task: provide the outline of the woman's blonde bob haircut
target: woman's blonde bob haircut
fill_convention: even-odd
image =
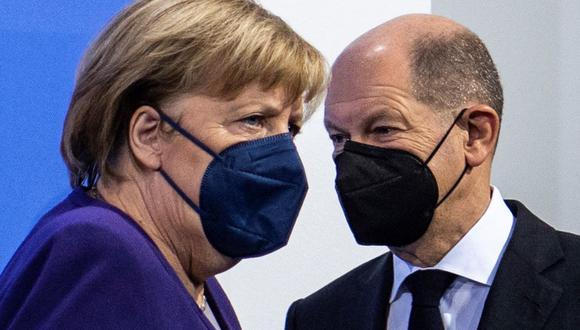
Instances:
[[[292,30],[286,23],[251,0],[138,0],[120,13],[108,26],[87,52],[80,66],[75,88],[65,122],[61,144],[61,151],[69,172],[72,187],[93,187],[100,176],[117,177],[122,173],[115,173],[112,164],[119,147],[126,143],[129,122],[135,110],[142,104],[158,104],[180,95],[194,93],[231,99],[251,83],[258,83],[266,90],[277,86],[285,89],[289,105],[301,99],[306,104],[305,117],[309,116],[318,104],[326,84],[327,67],[321,54]]]

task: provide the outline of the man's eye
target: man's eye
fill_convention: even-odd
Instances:
[[[347,138],[345,135],[341,134],[331,134],[330,137],[331,141],[335,144],[343,144],[345,141],[346,143]]]
[[[385,126],[376,126],[378,127],[373,128],[372,132],[376,134],[388,134],[392,132],[393,130],[392,128]]]
[[[263,116],[257,115],[252,115],[254,116],[250,116],[243,119],[242,120],[243,123],[249,126],[256,127],[261,127],[263,124],[264,120],[265,120]]]

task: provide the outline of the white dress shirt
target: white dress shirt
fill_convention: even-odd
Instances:
[[[454,273],[458,276],[441,298],[440,309],[445,330],[461,330],[476,329],[479,323],[485,302],[502,256],[510,238],[515,220],[497,188],[492,187],[492,196],[490,204],[481,218],[459,242],[451,249],[437,265],[424,269],[436,269]],[[403,284],[407,276],[422,268],[413,265],[393,255],[393,263],[394,279],[390,299],[390,306],[387,324],[387,330],[407,330],[412,304],[412,295]]]

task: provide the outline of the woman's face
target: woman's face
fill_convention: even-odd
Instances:
[[[302,124],[302,102],[288,106],[284,104],[286,99],[284,90],[280,88],[264,91],[257,85],[250,85],[233,100],[218,99],[200,95],[183,96],[164,106],[161,110],[187,131],[216,153],[238,143],[284,133],[297,134]],[[159,173],[159,179],[155,180],[151,194],[160,207],[159,226],[167,227],[162,231],[167,232],[168,239],[180,249],[194,251],[196,257],[203,255],[209,263],[218,263],[213,266],[228,268],[234,265],[236,261],[222,255],[211,246],[204,234],[198,216],[161,177]],[[165,171],[196,205],[199,205],[200,186],[203,175],[212,160],[211,156],[176,131],[172,131],[160,140],[160,167]],[[170,130],[170,126],[163,123],[164,131]]]
[[[285,105],[285,94],[282,88],[264,91],[257,85],[251,85],[233,100],[226,100],[197,95],[193,96],[184,96],[166,106],[162,110],[183,128],[216,153],[220,152],[233,145],[241,142],[253,140],[284,133],[297,134],[302,124],[302,104]],[[203,175],[207,167],[212,160],[211,156],[177,132],[173,131],[170,137],[166,139],[163,148],[162,167],[188,195],[199,206],[199,186]]]

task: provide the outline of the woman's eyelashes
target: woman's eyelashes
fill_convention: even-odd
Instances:
[[[253,129],[258,129],[263,128],[265,123],[266,119],[263,115],[252,115],[241,119],[241,123],[247,127]]]
[[[243,118],[239,120],[243,128],[247,131],[256,132],[260,132],[265,129],[268,130],[273,130],[276,125],[275,124],[273,117],[269,117],[264,115],[254,114]],[[301,126],[297,123],[293,122],[289,122],[287,128],[287,132],[291,134],[293,137],[299,134],[301,130]]]

